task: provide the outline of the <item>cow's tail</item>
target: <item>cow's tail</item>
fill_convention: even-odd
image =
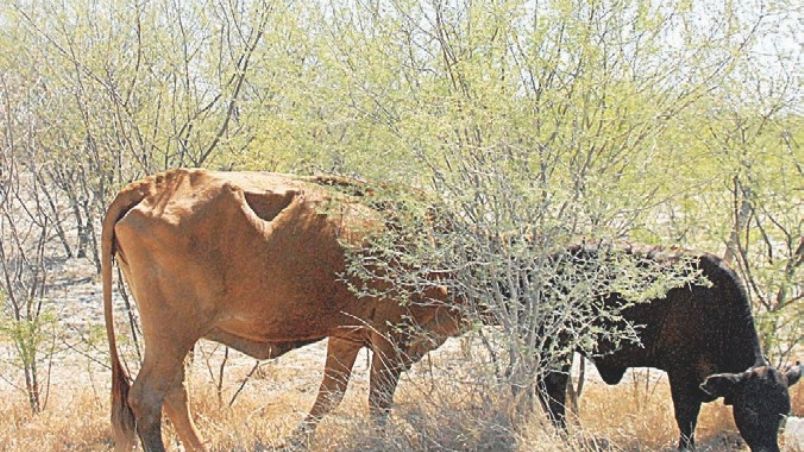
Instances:
[[[128,394],[130,387],[127,374],[121,363],[116,344],[113,319],[112,292],[112,271],[115,242],[114,231],[115,223],[146,196],[146,182],[129,185],[119,193],[108,209],[102,225],[102,253],[101,260],[105,325],[110,352],[112,375],[111,419],[115,440],[118,450],[131,449],[135,440],[135,417],[128,403]]]

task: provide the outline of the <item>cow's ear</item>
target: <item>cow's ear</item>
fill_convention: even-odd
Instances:
[[[789,387],[797,383],[801,376],[802,370],[802,365],[798,361],[795,366],[790,367],[785,373],[786,378],[788,387]]]
[[[705,379],[705,381],[698,387],[705,393],[713,397],[725,397],[725,403],[730,406],[731,402],[731,397],[736,387],[745,379],[746,375],[745,373],[721,373],[711,375]]]

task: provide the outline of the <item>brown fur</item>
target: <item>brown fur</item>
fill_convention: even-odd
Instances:
[[[419,340],[396,328],[412,322],[443,337],[458,333],[458,323],[448,306],[417,301],[446,299],[446,291],[436,286],[405,307],[390,299],[356,298],[341,277],[345,267],[345,246],[361,246],[367,234],[383,230],[382,216],[350,196],[330,191],[318,181],[267,173],[223,173],[200,170],[175,170],[138,181],[122,190],[110,207],[103,224],[103,261],[104,303],[113,374],[113,422],[118,448],[131,448],[134,424],[145,450],[163,450],[160,415],[163,404],[187,450],[205,448],[190,418],[182,365],[183,358],[199,338],[211,338],[259,358],[272,358],[310,342],[330,337],[325,375],[318,398],[306,420],[305,433],[339,402],[358,350],[366,345],[374,349],[369,400],[372,413],[380,417],[388,411],[399,376],[425,349]],[[140,311],[145,349],[143,366],[130,390],[116,350],[111,309],[111,264],[115,254]]]

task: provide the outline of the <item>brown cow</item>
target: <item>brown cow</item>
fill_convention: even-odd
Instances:
[[[187,390],[184,385],[183,359],[199,338],[212,339],[260,359],[272,358],[309,343],[329,337],[324,380],[317,398],[305,422],[307,432],[340,401],[358,351],[365,345],[374,351],[371,365],[369,402],[371,413],[380,417],[388,411],[400,373],[444,338],[459,332],[458,318],[446,305],[430,301],[446,299],[446,290],[435,286],[404,305],[388,299],[357,298],[342,279],[346,264],[345,246],[363,244],[368,233],[383,230],[382,216],[356,199],[329,187],[331,180],[263,173],[227,173],[198,170],[176,170],[146,178],[123,189],[109,207],[102,229],[102,265],[105,319],[112,363],[112,421],[117,449],[129,449],[135,445],[135,429],[145,450],[162,450],[161,417],[163,405],[186,449],[205,449],[189,414]],[[115,255],[139,307],[145,348],[144,363],[131,388],[116,349],[112,315],[112,260]],[[398,327],[414,323],[437,334],[436,344],[430,344]]]

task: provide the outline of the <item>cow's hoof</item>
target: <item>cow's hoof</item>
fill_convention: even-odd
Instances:
[[[293,451],[303,451],[308,449],[312,442],[315,428],[307,422],[302,422],[290,435],[286,440],[285,444],[282,446],[282,450]]]

